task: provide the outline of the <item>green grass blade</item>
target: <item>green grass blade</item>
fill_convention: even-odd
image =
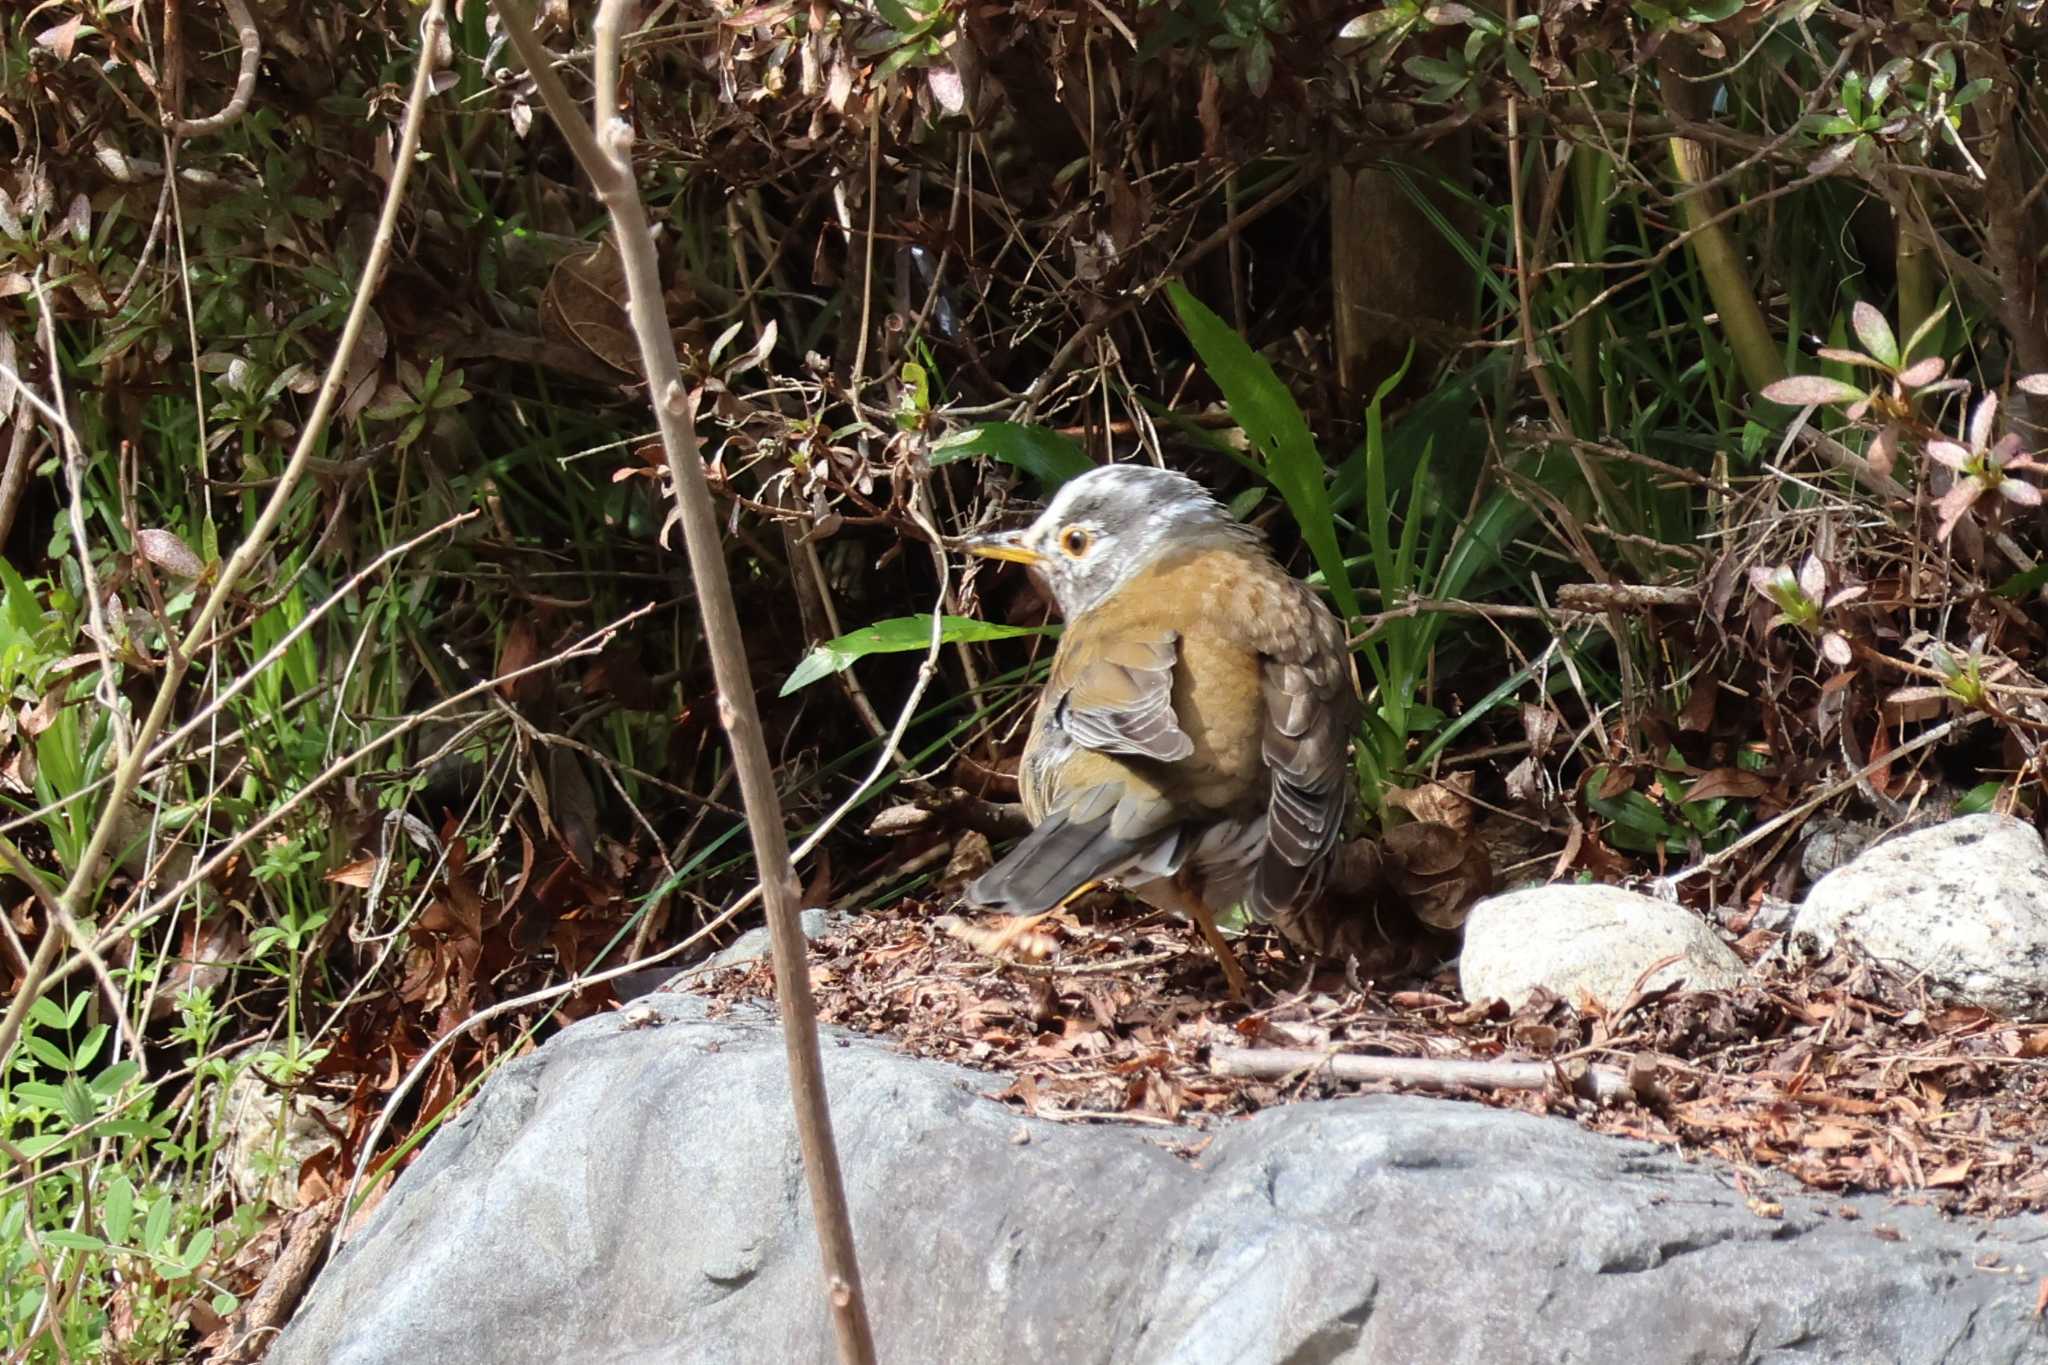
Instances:
[[[860,659],[875,654],[929,649],[932,637],[932,617],[928,614],[884,620],[813,647],[788,677],[778,694],[785,697],[811,684],[849,668]],[[948,616],[941,619],[939,634],[941,643],[976,642],[1055,632],[1053,627],[1021,627],[983,621],[975,618]]]
[[[1357,616],[1358,606],[1338,543],[1322,457],[1300,408],[1267,361],[1219,317],[1178,282],[1168,282],[1167,293],[1207,372],[1218,386],[1233,417],[1263,459],[1262,473],[1284,497],[1344,617]]]

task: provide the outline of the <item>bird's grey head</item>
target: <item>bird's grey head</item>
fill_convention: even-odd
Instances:
[[[1071,620],[1095,605],[1167,550],[1210,541],[1252,539],[1256,534],[1241,524],[1201,485],[1179,473],[1144,465],[1126,464],[1098,467],[1065,483],[1037,519],[1021,530],[978,538],[967,545],[974,554],[1029,563],[1043,575],[1064,617]]]

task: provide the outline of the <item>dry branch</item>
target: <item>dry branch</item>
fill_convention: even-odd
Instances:
[[[1602,1103],[1654,1098],[1654,1078],[1649,1074],[1636,1075],[1609,1067],[1590,1066],[1576,1077],[1554,1062],[1514,1062],[1369,1056],[1300,1049],[1251,1049],[1219,1048],[1211,1053],[1211,1070],[1220,1076],[1280,1080],[1321,1069],[1339,1081],[1354,1083],[1386,1082],[1432,1089],[1559,1090]]]
[[[628,6],[621,0],[603,0],[595,22],[594,73],[596,127],[585,122],[533,30],[530,12],[519,0],[495,0],[512,46],[525,63],[555,123],[608,211],[627,282],[629,309],[678,507],[719,696],[719,713],[733,752],[766,909],[797,1125],[825,1271],[828,1304],[842,1361],[872,1362],[874,1353],[825,1090],[805,943],[798,920],[801,901],[772,767],[760,722],[712,496],[701,460],[692,409],[664,308],[658,256],[630,161],[633,129],[618,113],[620,35]]]
[[[213,115],[198,119],[184,119],[172,111],[167,113],[166,124],[176,137],[189,138],[210,134],[229,126],[244,115],[252,97],[262,54],[260,34],[245,0],[223,0],[223,5],[236,29],[240,46],[240,62],[235,89],[227,105]]]

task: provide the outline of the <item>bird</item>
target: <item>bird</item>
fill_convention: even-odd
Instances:
[[[1202,484],[1178,472],[1134,462],[1097,466],[1063,484],[1030,526],[966,539],[972,555],[1027,564],[1048,588],[1065,623],[1019,764],[1020,795],[1031,829],[1006,855],[964,889],[971,905],[1036,921],[1098,884],[1115,882],[1151,905],[1192,919],[1218,960],[1233,998],[1247,999],[1246,973],[1216,927],[1216,913],[1238,906],[1311,951],[1322,951],[1330,939],[1317,904],[1352,798],[1347,749],[1360,712],[1343,624],[1317,594],[1278,563],[1260,531],[1239,521]]]

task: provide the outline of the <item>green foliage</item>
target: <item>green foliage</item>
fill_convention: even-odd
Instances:
[[[779,694],[785,696],[849,668],[859,660],[874,654],[927,650],[933,641],[933,621],[929,614],[884,620],[815,646],[783,683]],[[1027,635],[1057,633],[1052,628],[1011,626],[968,617],[945,616],[939,622],[938,637],[941,644],[990,641]]]
[[[1042,426],[1010,422],[990,422],[962,429],[932,444],[929,455],[930,463],[936,468],[974,456],[985,456],[1010,465],[1036,479],[1047,493],[1093,466],[1083,449],[1070,438]]]
[[[1608,837],[1617,847],[1666,859],[1716,851],[1738,838],[1750,815],[1750,802],[1730,796],[1690,797],[1684,777],[1685,759],[1674,747],[1665,754],[1662,767],[1654,770],[1649,793],[1630,787],[1607,794],[1614,772],[1606,764],[1593,767],[1587,778],[1587,806],[1608,822]]]

